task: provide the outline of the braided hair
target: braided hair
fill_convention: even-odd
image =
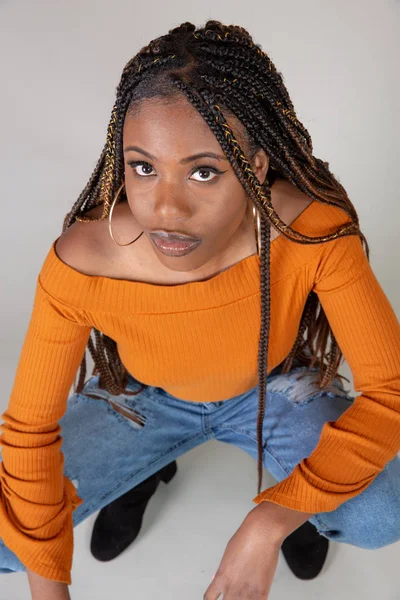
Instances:
[[[263,448],[262,432],[266,398],[266,372],[270,319],[270,225],[290,240],[300,244],[321,243],[348,235],[359,235],[369,261],[368,243],[359,228],[358,215],[345,190],[331,172],[327,163],[314,156],[310,134],[298,119],[281,74],[275,67],[271,59],[242,27],[209,20],[204,27],[198,28],[189,22],[185,22],[142,48],[125,66],[117,89],[104,147],[90,179],[64,220],[63,232],[75,221],[99,221],[108,217],[113,197],[123,182],[124,168],[122,134],[125,116],[147,98],[162,97],[167,102],[183,94],[202,116],[216,137],[236,175],[260,214],[261,253],[260,263],[261,316],[258,358],[258,387],[259,401],[257,421],[258,463],[258,494],[262,486]],[[296,340],[282,367],[282,373],[290,372],[294,359],[311,370],[316,364],[319,368],[319,388],[326,387],[336,376],[343,357],[316,293],[311,290],[305,303]],[[351,220],[332,234],[320,237],[308,237],[294,230],[280,219],[271,202],[271,187],[276,179],[286,179],[304,193],[321,203],[339,207],[347,213]],[[93,374],[98,374],[100,384],[113,395],[125,392],[128,374],[118,355],[116,342],[93,327],[94,340],[90,337],[87,345],[94,362]],[[258,149],[263,149],[269,157],[268,178],[260,184],[225,117],[229,114],[235,115],[244,127],[251,155]],[[81,391],[85,381],[87,367],[85,351],[75,391]],[[85,212],[101,204],[103,213],[100,217],[84,216]]]

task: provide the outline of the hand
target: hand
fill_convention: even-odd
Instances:
[[[305,513],[296,511],[268,502],[262,502],[248,514],[240,527],[228,543],[219,567],[210,585],[203,596],[203,600],[217,600],[223,594],[223,600],[264,600],[268,598],[278,562],[281,545],[286,537],[312,516],[312,513]]]

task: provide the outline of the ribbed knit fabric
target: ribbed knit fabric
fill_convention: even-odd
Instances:
[[[67,398],[93,326],[116,340],[121,360],[132,375],[147,385],[159,386],[182,400],[207,402],[228,399],[256,387],[260,313],[259,256],[253,254],[206,281],[167,286],[82,274],[62,261],[56,253],[56,240],[52,245],[39,274],[31,319],[23,346],[8,407],[1,417],[3,461],[0,465],[0,533],[5,543],[30,570],[50,579],[71,583],[73,544],[72,511],[82,502],[73,485],[64,475],[59,421],[66,410]],[[271,243],[271,324],[267,373],[283,361],[293,346],[308,293],[316,291],[353,375],[355,390],[362,393],[337,421],[325,423],[317,447],[285,480],[260,493],[253,502],[270,501],[295,510],[315,513],[335,510],[340,504],[362,492],[400,449],[400,326],[393,309],[371,269],[358,236],[349,236],[321,244],[297,244],[280,235]],[[349,220],[342,210],[313,201],[292,224],[295,229],[309,236],[328,235]]]

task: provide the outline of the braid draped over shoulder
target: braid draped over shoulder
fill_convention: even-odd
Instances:
[[[258,382],[259,404],[257,420],[258,455],[258,494],[262,485],[262,434],[266,397],[266,372],[270,319],[270,225],[295,243],[308,244],[325,242],[348,235],[359,235],[369,261],[369,246],[359,227],[358,215],[344,188],[330,171],[327,163],[314,156],[311,135],[298,119],[281,74],[275,67],[271,59],[242,27],[209,20],[204,27],[198,28],[187,21],[142,48],[126,65],[116,91],[116,100],[112,110],[104,146],[90,179],[64,220],[63,232],[76,220],[92,222],[107,219],[114,195],[123,182],[124,172],[122,134],[125,116],[146,98],[157,97],[169,99],[183,94],[202,116],[216,137],[240,182],[260,213],[262,247],[260,260],[261,317],[258,358]],[[337,375],[343,357],[317,295],[311,291],[305,303],[296,340],[283,365],[282,373],[290,371],[294,359],[310,368],[319,366],[319,387],[326,387]],[[341,208],[352,220],[332,234],[321,237],[308,237],[294,230],[280,219],[271,202],[271,186],[278,178],[288,180],[301,191],[319,202]],[[94,340],[89,337],[88,348],[94,362],[93,374],[99,374],[101,385],[114,395],[124,393],[128,374],[119,357],[116,342],[94,328]],[[260,184],[224,115],[235,115],[244,126],[251,154],[262,148],[269,157],[268,178]],[[76,391],[81,391],[85,381],[87,366],[85,353],[81,364]],[[86,212],[99,205],[104,208],[99,218],[85,216]]]

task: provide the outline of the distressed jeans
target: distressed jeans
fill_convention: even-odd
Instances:
[[[91,376],[81,393],[72,394],[68,400],[66,412],[60,421],[63,439],[64,473],[74,484],[83,502],[73,513],[74,526],[79,523],[193,448],[212,439],[239,447],[257,460],[257,438],[258,386],[238,396],[215,402],[195,402],[178,399],[159,387],[144,386],[130,375],[125,394],[113,396],[99,386],[99,376]],[[291,371],[283,375],[280,364],[268,375],[266,405],[263,432],[263,463],[268,472],[279,482],[287,477],[301,460],[309,455],[317,445],[324,422],[337,420],[355,399],[345,391],[339,378],[334,379],[328,388],[321,391],[313,385],[319,375],[315,367],[301,379],[296,378],[307,369],[296,362]],[[340,505],[336,510],[317,514],[310,519],[321,534],[329,539],[368,549],[376,549],[400,541],[400,458],[396,455],[362,493]],[[16,555],[0,540],[0,574],[26,570]]]

